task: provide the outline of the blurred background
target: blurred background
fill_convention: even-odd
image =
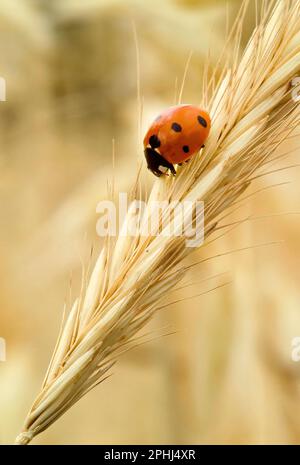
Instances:
[[[0,334],[7,342],[7,362],[0,362],[0,443],[12,443],[43,379],[59,330],[64,302],[79,292],[82,260],[86,260],[91,243],[99,250],[100,240],[96,236],[96,204],[107,196],[106,186],[112,175],[112,146],[115,145],[115,176],[118,189],[124,191],[130,188],[136,173],[138,159],[142,160],[142,141],[138,138],[137,65],[134,27],[138,38],[144,129],[161,109],[173,103],[181,83],[188,56],[193,52],[184,89],[183,102],[200,102],[204,62],[209,53],[212,65],[216,64],[223,46],[227,27],[235,18],[241,2],[233,0],[74,0],[0,0],[0,74],[7,82],[7,102],[0,102]],[[149,328],[155,332],[175,332],[168,337],[158,337],[122,357],[111,378],[83,399],[47,431],[34,440],[35,444],[194,443],[300,443],[300,364],[291,360],[291,340],[300,335],[299,206],[300,188],[298,167],[268,175],[254,184],[249,194],[254,193],[228,221],[254,217],[198,253],[190,261],[225,253],[195,268],[184,280],[190,286],[169,296],[170,306],[157,315]],[[293,152],[280,166],[294,165],[299,157],[297,138],[292,138],[282,150]],[[250,2],[243,38],[244,46],[255,23],[254,2]],[[190,300],[173,305],[173,301],[184,296]],[[152,174],[148,173],[145,181],[151,186]],[[211,290],[226,281],[226,286]],[[274,183],[282,185],[265,190]]]

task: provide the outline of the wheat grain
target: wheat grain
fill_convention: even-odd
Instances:
[[[193,249],[187,248],[183,237],[165,237],[163,231],[157,236],[142,235],[143,226],[152,213],[150,206],[152,200],[185,201],[205,201],[205,239],[215,231],[220,217],[230,205],[235,205],[238,198],[250,184],[255,172],[265,165],[280,143],[285,140],[299,124],[300,112],[290,95],[290,81],[300,69],[300,0],[264,1],[260,21],[255,29],[243,55],[239,60],[240,37],[242,28],[242,17],[236,22],[234,39],[236,44],[234,60],[221,72],[222,80],[214,87],[215,77],[208,83],[203,100],[207,99],[210,91],[208,109],[212,119],[212,130],[201,156],[195,156],[189,165],[179,168],[176,179],[156,180],[150,195],[147,208],[140,220],[140,234],[134,237],[119,235],[115,244],[111,240],[107,240],[91,274],[89,284],[74,304],[63,327],[41,390],[26,419],[23,430],[16,440],[16,444],[27,444],[34,436],[43,431],[92,388],[104,380],[117,357],[161,305],[162,298],[179,283],[187,268],[181,262]],[[175,222],[179,227],[184,218],[175,215]],[[133,190],[133,195],[138,194],[139,178]],[[130,210],[125,221],[130,222]]]

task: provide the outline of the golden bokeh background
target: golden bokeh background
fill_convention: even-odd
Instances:
[[[100,240],[96,235],[96,204],[107,196],[107,183],[112,177],[112,144],[114,139],[116,185],[120,191],[128,191],[135,176],[138,160],[143,158],[141,142],[138,138],[138,117],[136,73],[137,63],[133,27],[137,32],[140,60],[140,82],[143,99],[143,130],[160,110],[174,102],[176,85],[178,92],[189,53],[193,53],[184,89],[183,101],[200,102],[204,64],[208,53],[212,65],[216,64],[224,43],[227,27],[235,18],[241,2],[233,0],[52,0],[2,0],[0,6],[0,74],[7,82],[7,100],[0,103],[0,254],[0,335],[7,343],[7,362],[0,362],[0,443],[11,443],[20,430],[24,417],[40,386],[59,330],[64,302],[79,292],[82,260],[86,261],[91,243],[99,250]],[[151,341],[125,354],[114,369],[114,375],[82,400],[46,432],[34,440],[35,444],[247,443],[300,443],[300,364],[291,360],[292,338],[300,336],[299,205],[300,191],[299,168],[295,167],[260,178],[248,193],[255,192],[228,221],[246,219],[240,226],[197,253],[190,261],[222,254],[192,269],[184,283],[190,285],[168,297],[170,306],[157,315],[151,325]],[[282,150],[293,152],[278,165],[272,164],[270,169],[297,164],[299,139],[293,137]],[[255,23],[254,2],[250,2],[242,42],[244,46]],[[152,183],[152,174],[147,173],[147,183]],[[157,335],[171,332],[175,333],[164,338]],[[206,292],[226,282],[226,286]],[[175,299],[189,298],[171,305]]]

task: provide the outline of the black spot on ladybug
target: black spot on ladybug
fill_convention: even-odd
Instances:
[[[149,143],[152,149],[154,149],[160,147],[161,144],[159,139],[157,135],[152,135],[149,139]]]
[[[174,122],[171,127],[173,131],[177,132],[181,132],[182,130],[182,129],[181,125],[175,122]]]
[[[199,115],[197,118],[200,125],[202,125],[205,129],[207,126],[207,122],[203,117]]]
[[[189,151],[189,146],[185,145],[182,147],[183,152],[188,153]]]

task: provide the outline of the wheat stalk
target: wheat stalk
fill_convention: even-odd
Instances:
[[[159,179],[155,181],[148,202],[148,207],[140,219],[140,234],[134,237],[119,235],[115,243],[108,237],[91,274],[88,284],[75,302],[64,323],[40,393],[36,399],[26,419],[22,433],[16,439],[16,444],[27,444],[36,435],[48,427],[91,389],[104,380],[120,354],[159,308],[163,297],[176,286],[187,270],[182,261],[193,249],[187,248],[183,237],[146,236],[142,235],[142,226],[151,213],[150,202],[154,200],[205,201],[205,239],[214,232],[220,218],[245,190],[254,178],[254,173],[265,165],[280,143],[285,140],[299,123],[299,108],[291,98],[291,79],[300,71],[300,0],[263,1],[261,17],[241,58],[239,50],[245,4],[234,29],[235,52],[234,59],[224,67],[219,81],[216,85],[214,76],[206,84],[202,102],[212,117],[212,129],[203,152],[183,168],[179,168],[176,178]],[[134,196],[139,195],[139,178],[133,191]],[[130,223],[132,214],[129,210],[125,223]]]

